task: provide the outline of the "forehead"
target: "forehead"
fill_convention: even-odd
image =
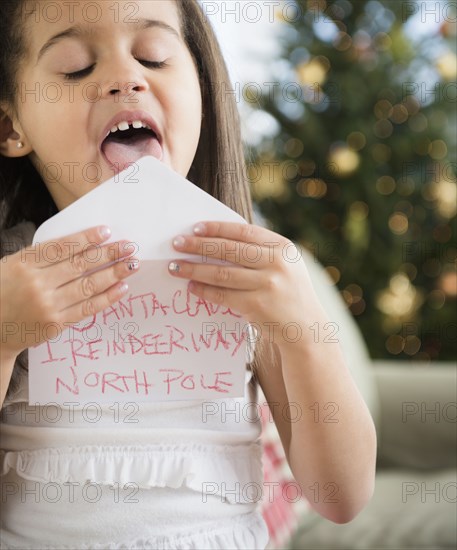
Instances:
[[[72,1],[62,0],[26,0],[22,3],[21,14],[21,20],[29,40],[29,45],[34,49],[50,37],[74,26],[88,34],[102,37],[103,33],[122,32],[131,32],[138,28],[140,20],[151,20],[165,23],[180,33],[181,24],[178,7],[175,0],[114,0],[76,0]]]

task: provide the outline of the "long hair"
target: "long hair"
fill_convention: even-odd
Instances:
[[[21,158],[6,158],[0,154],[0,231],[11,227],[22,221],[32,221],[37,226],[59,211],[41,177],[27,157]],[[7,102],[17,114],[18,100],[18,91],[17,72],[26,54],[26,45],[21,22],[21,12],[24,0],[1,0],[0,5],[0,102]],[[0,129],[6,114],[0,109]]]
[[[242,143],[239,115],[233,94],[223,94],[222,89],[230,89],[230,78],[216,37],[197,0],[181,0],[176,3],[181,16],[182,30],[185,41],[197,67],[203,99],[203,117],[202,133],[196,156],[188,177],[194,183],[244,217],[248,222],[252,222],[252,207],[249,186],[245,168],[244,153]]]

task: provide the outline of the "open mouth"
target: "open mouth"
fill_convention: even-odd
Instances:
[[[102,143],[101,150],[105,157],[116,173],[120,172],[136,161],[145,156],[150,155],[160,160],[162,159],[163,153],[160,141],[156,133],[150,127],[147,123],[138,120],[131,122],[127,121],[121,122],[113,127]]]

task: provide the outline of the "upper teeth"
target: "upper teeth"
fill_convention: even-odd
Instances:
[[[118,131],[124,131],[128,130],[130,126],[129,122],[125,121],[123,121],[118,124],[112,127],[110,131],[110,132],[107,133],[107,137],[110,133],[114,133]],[[139,120],[135,120],[131,124],[135,129],[144,128],[151,130],[153,129],[147,124]]]

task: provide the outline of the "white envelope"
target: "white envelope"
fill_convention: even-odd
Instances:
[[[180,234],[190,234],[195,223],[205,220],[214,220],[247,223],[242,217],[153,157],[144,157],[125,171],[88,193],[42,224],[35,233],[33,244],[63,237],[90,227],[105,224],[111,228],[112,236],[106,243],[127,239],[137,244],[135,255],[141,260],[140,270],[126,279],[130,288],[121,300],[96,315],[67,328],[57,337],[29,349],[29,404],[77,402],[83,405],[89,402],[106,403],[239,397],[244,394],[246,362],[251,359],[248,334],[249,324],[239,314],[225,307],[207,303],[187,291],[188,280],[178,279],[168,273],[168,262],[173,259],[183,258],[195,261],[206,261],[200,257],[179,253],[172,246],[172,239]],[[52,327],[41,327],[47,333],[52,333]]]

